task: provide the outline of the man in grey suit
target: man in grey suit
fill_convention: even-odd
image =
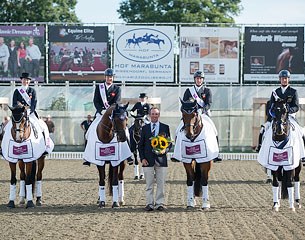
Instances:
[[[154,204],[156,209],[160,211],[165,210],[164,201],[164,188],[167,170],[167,152],[171,146],[171,143],[167,150],[164,154],[158,155],[153,151],[153,147],[151,145],[151,138],[154,136],[162,135],[166,137],[170,137],[170,133],[169,126],[160,122],[159,120],[160,116],[160,112],[158,108],[152,107],[149,114],[150,115],[151,123],[146,125],[142,128],[141,137],[139,144],[139,152],[142,165],[146,182],[146,204],[145,211],[154,211]],[[154,199],[154,182],[156,176],[157,189],[155,202]]]

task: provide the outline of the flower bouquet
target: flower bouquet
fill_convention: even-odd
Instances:
[[[160,135],[150,138],[151,142],[152,150],[156,155],[161,155],[167,153],[168,149],[169,149],[170,145],[172,142],[171,138],[166,137],[164,134],[158,134]]]

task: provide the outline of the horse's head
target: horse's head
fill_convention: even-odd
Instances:
[[[140,114],[136,115],[132,115],[131,113],[131,116],[135,119],[134,122],[134,133],[139,135],[142,127],[144,126],[144,115]]]
[[[113,129],[116,134],[117,134],[117,138],[119,142],[123,142],[127,140],[126,133],[126,129],[128,117],[127,106],[128,108],[129,103],[128,103],[125,105],[116,104],[115,108],[113,110],[111,115],[111,119],[113,123]]]
[[[181,104],[182,119],[184,124],[184,128],[185,134],[188,139],[193,140],[197,137],[201,130],[202,126],[201,119],[198,113],[198,105],[196,101],[184,101],[180,99],[182,106]]]
[[[25,140],[29,137],[30,133],[30,127],[27,115],[27,110],[25,106],[22,106],[18,105],[15,107],[9,107],[9,108],[12,112],[12,127],[11,132],[13,137],[16,142],[21,142]]]
[[[285,139],[284,138],[288,136],[289,132],[289,125],[290,127],[288,120],[288,109],[286,103],[283,99],[277,99],[273,105],[271,110],[272,112],[273,121],[272,125],[273,135],[273,140],[277,141],[281,141]]]

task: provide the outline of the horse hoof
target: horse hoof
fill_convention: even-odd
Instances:
[[[99,206],[97,207],[101,208],[105,208],[105,202],[104,201],[100,201],[99,204]]]
[[[275,202],[272,209],[276,212],[280,211],[279,210],[279,206],[280,207],[279,203]]]
[[[119,202],[120,207],[121,206],[125,206],[125,202],[126,201],[122,200],[120,201]]]
[[[210,209],[210,204],[207,200],[207,202],[203,202],[202,207],[203,210],[207,210]]]
[[[28,201],[27,200],[26,208],[34,208],[35,206],[32,200]]]
[[[290,207],[291,211],[294,212],[295,212],[295,207]]]
[[[296,199],[295,201],[296,201],[297,208],[299,208],[300,210],[301,206],[300,199]]]
[[[140,180],[143,180],[144,179],[144,175],[140,175]]]
[[[19,203],[20,205],[24,205],[25,203],[25,198],[23,197],[21,197]]]
[[[10,200],[8,204],[7,205],[8,209],[9,207],[10,209],[15,208],[15,204],[14,201]]]
[[[271,184],[272,183],[272,179],[267,179],[266,182],[267,184]]]
[[[41,198],[37,198],[36,202],[36,206],[42,206],[42,202]]]
[[[139,178],[140,177],[136,176],[135,175],[134,180],[138,180]]]
[[[121,206],[117,203],[119,202],[113,202],[112,207],[113,208],[119,208]]]
[[[188,205],[187,208],[187,210],[191,210],[194,209],[194,206],[192,206]]]

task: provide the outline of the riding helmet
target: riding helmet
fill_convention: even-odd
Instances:
[[[114,76],[115,75],[113,69],[109,68],[108,67],[105,71],[104,75],[107,76]]]
[[[194,74],[194,78],[199,77],[204,78],[204,73],[201,71],[196,71]]]
[[[279,78],[284,77],[290,78],[290,72],[287,70],[281,70],[279,73]]]

